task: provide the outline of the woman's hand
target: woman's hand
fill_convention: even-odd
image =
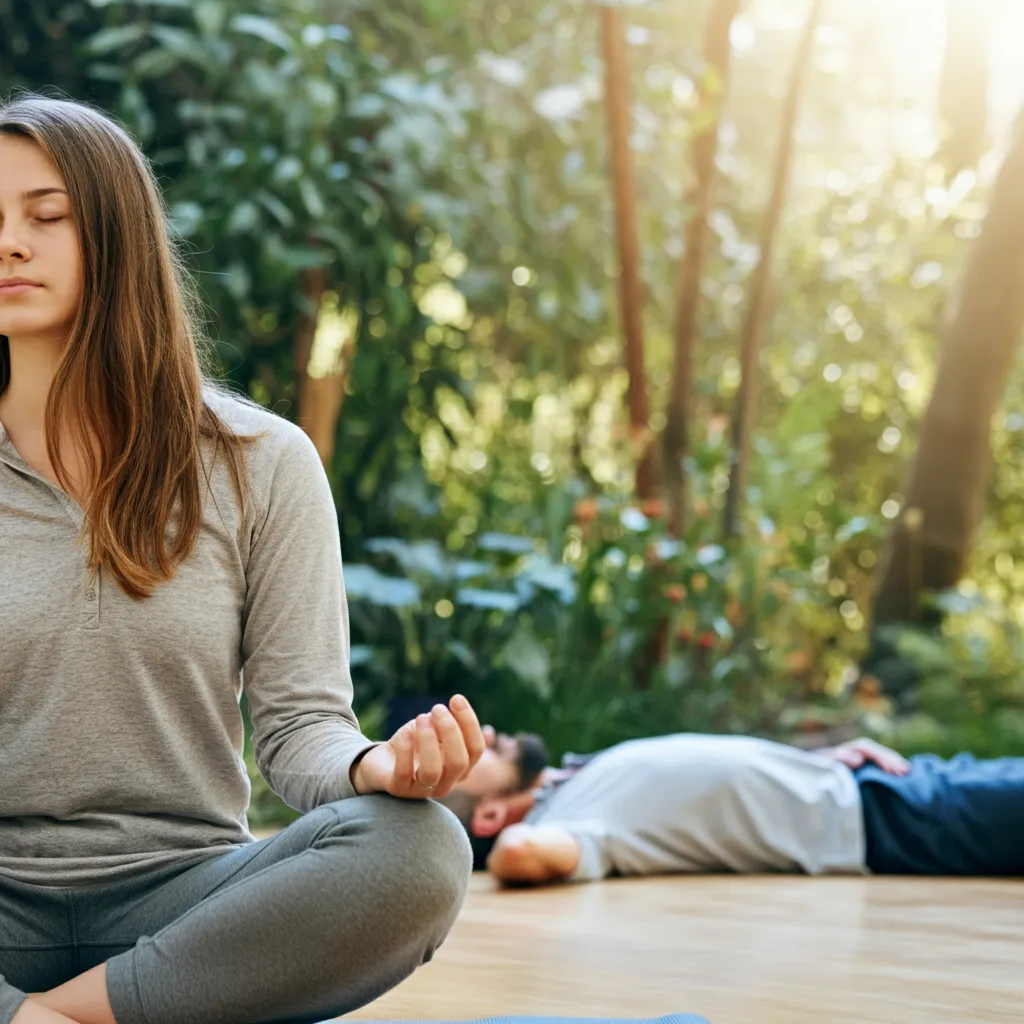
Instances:
[[[381,792],[402,798],[421,799],[446,796],[457,783],[461,781],[478,762],[485,748],[485,739],[475,711],[465,697],[456,694],[447,708],[442,704],[435,705],[430,714],[423,714],[401,727],[390,740],[371,748],[358,763],[351,778],[358,794]]]

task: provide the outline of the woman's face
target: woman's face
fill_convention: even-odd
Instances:
[[[36,338],[63,342],[81,301],[82,283],[82,263],[78,232],[65,183],[45,153],[32,141],[19,136],[0,135],[0,334],[16,340]]]

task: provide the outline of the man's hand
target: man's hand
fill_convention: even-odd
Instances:
[[[446,796],[478,762],[485,748],[485,739],[476,714],[466,697],[455,695],[447,708],[442,704],[435,705],[430,714],[423,714],[401,727],[388,742],[377,745],[365,753],[353,772],[352,780],[358,795],[380,792],[403,798],[416,799]]]
[[[516,823],[504,829],[486,861],[490,875],[503,882],[540,884],[560,880],[571,875],[580,862],[580,848],[569,831],[560,826],[531,825]]]
[[[910,770],[910,763],[898,753],[867,738],[861,738],[834,747],[821,749],[815,752],[838,761],[855,770],[867,763],[874,763],[888,773],[903,776]]]

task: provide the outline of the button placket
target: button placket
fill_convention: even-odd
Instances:
[[[81,628],[86,629],[98,629],[99,625],[101,586],[101,575],[100,570],[91,572],[86,582],[81,619]]]

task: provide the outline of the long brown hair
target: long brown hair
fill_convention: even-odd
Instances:
[[[251,486],[243,448],[257,437],[233,433],[205,402],[202,389],[229,390],[209,373],[209,355],[199,347],[199,305],[181,257],[171,240],[164,203],[149,163],[133,138],[110,118],[85,104],[23,93],[0,106],[0,135],[16,135],[33,141],[47,154],[65,181],[77,223],[83,267],[83,297],[49,389],[45,417],[47,453],[62,487],[71,488],[58,443],[66,423],[82,447],[92,485],[84,508],[90,543],[90,569],[104,568],[132,599],[149,598],[155,586],[174,577],[177,566],[191,554],[200,532],[203,514],[201,439],[213,439],[215,456],[224,446],[237,497],[243,509]],[[8,387],[11,374],[9,340],[0,334],[0,395]],[[177,526],[172,544],[168,542],[168,527],[173,519]]]

